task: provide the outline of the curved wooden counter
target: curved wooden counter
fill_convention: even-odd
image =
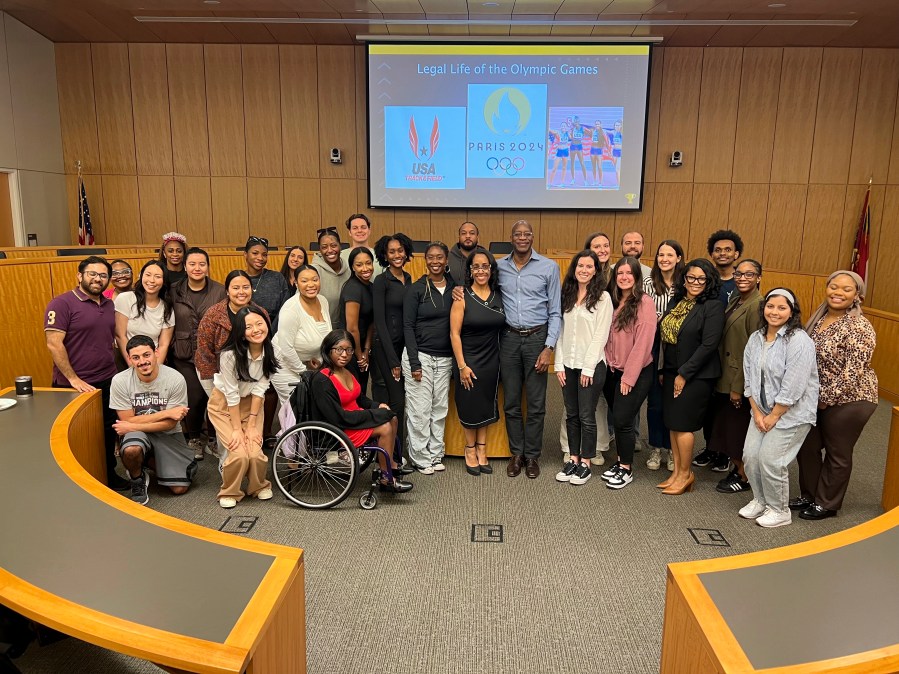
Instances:
[[[662,674],[738,673],[799,674],[825,673],[884,674],[899,670],[899,507],[877,518],[835,534],[782,548],[717,559],[668,565],[661,663]],[[894,409],[892,442],[899,441],[898,416]]]
[[[173,518],[136,504],[102,485],[94,476],[103,474],[100,393],[80,394],[66,390],[36,389],[33,398],[18,399],[17,405],[0,413],[0,535],[0,603],[38,622],[91,643],[154,662],[173,671],[214,673],[291,674],[305,672],[305,630],[303,550],[239,538]],[[8,388],[0,396],[14,397]]]

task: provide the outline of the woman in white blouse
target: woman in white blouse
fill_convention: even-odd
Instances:
[[[320,350],[323,339],[332,329],[328,300],[320,294],[321,284],[318,270],[311,266],[303,266],[296,270],[296,293],[284,303],[280,312],[278,330],[273,340],[280,353],[281,367],[271,382],[277,392],[282,405],[286,404],[292,391],[291,383],[297,381],[300,374],[307,369],[316,369],[320,364]]]
[[[611,300],[605,290],[598,257],[589,249],[577,253],[571,261],[562,286],[562,326],[555,354],[555,371],[562,389],[566,412],[566,424],[571,458],[556,475],[557,481],[578,485],[586,483],[591,478],[590,459],[596,456],[597,446],[596,407],[603,390],[606,369],[603,363],[605,345],[609,335],[612,315]]]
[[[229,340],[219,355],[219,370],[213,377],[214,389],[207,408],[209,417],[216,431],[220,447],[226,451],[221,467],[222,486],[218,495],[220,505],[224,508],[232,508],[246,495],[241,486],[244,476],[248,478],[247,493],[261,500],[272,499],[271,482],[266,479],[268,461],[262,449],[263,402],[271,377],[279,366],[276,351],[272,344],[269,321],[261,309],[254,306],[248,306],[237,311]]]
[[[164,363],[172,340],[175,322],[174,309],[164,278],[165,271],[159,262],[154,260],[147,263],[142,267],[138,280],[133,291],[121,293],[114,299],[116,314],[116,342],[125,362],[129,362],[125,346],[130,338],[136,335],[144,335],[152,339],[157,346],[159,362]]]

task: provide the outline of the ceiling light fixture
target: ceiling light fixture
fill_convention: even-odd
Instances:
[[[773,3],[768,5],[769,8],[781,8],[786,7],[786,3]]]
[[[498,2],[483,2],[482,5],[484,7],[489,7],[491,8],[500,6]]]

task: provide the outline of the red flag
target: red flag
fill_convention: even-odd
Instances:
[[[852,255],[851,270],[859,275],[862,279],[866,279],[867,270],[869,255],[869,240],[871,223],[870,208],[870,183],[865,196]]]

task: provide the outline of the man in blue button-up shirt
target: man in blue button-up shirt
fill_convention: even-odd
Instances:
[[[544,423],[548,366],[560,332],[561,318],[560,270],[557,264],[533,250],[533,228],[526,220],[520,220],[513,225],[511,236],[514,251],[511,255],[498,261],[499,282],[507,324],[502,333],[500,354],[501,374],[504,391],[504,408],[506,424],[512,458],[507,468],[509,477],[518,477],[523,467],[528,478],[536,478],[539,474],[538,458],[541,452]],[[522,389],[527,398],[527,419],[525,424],[522,409]]]

